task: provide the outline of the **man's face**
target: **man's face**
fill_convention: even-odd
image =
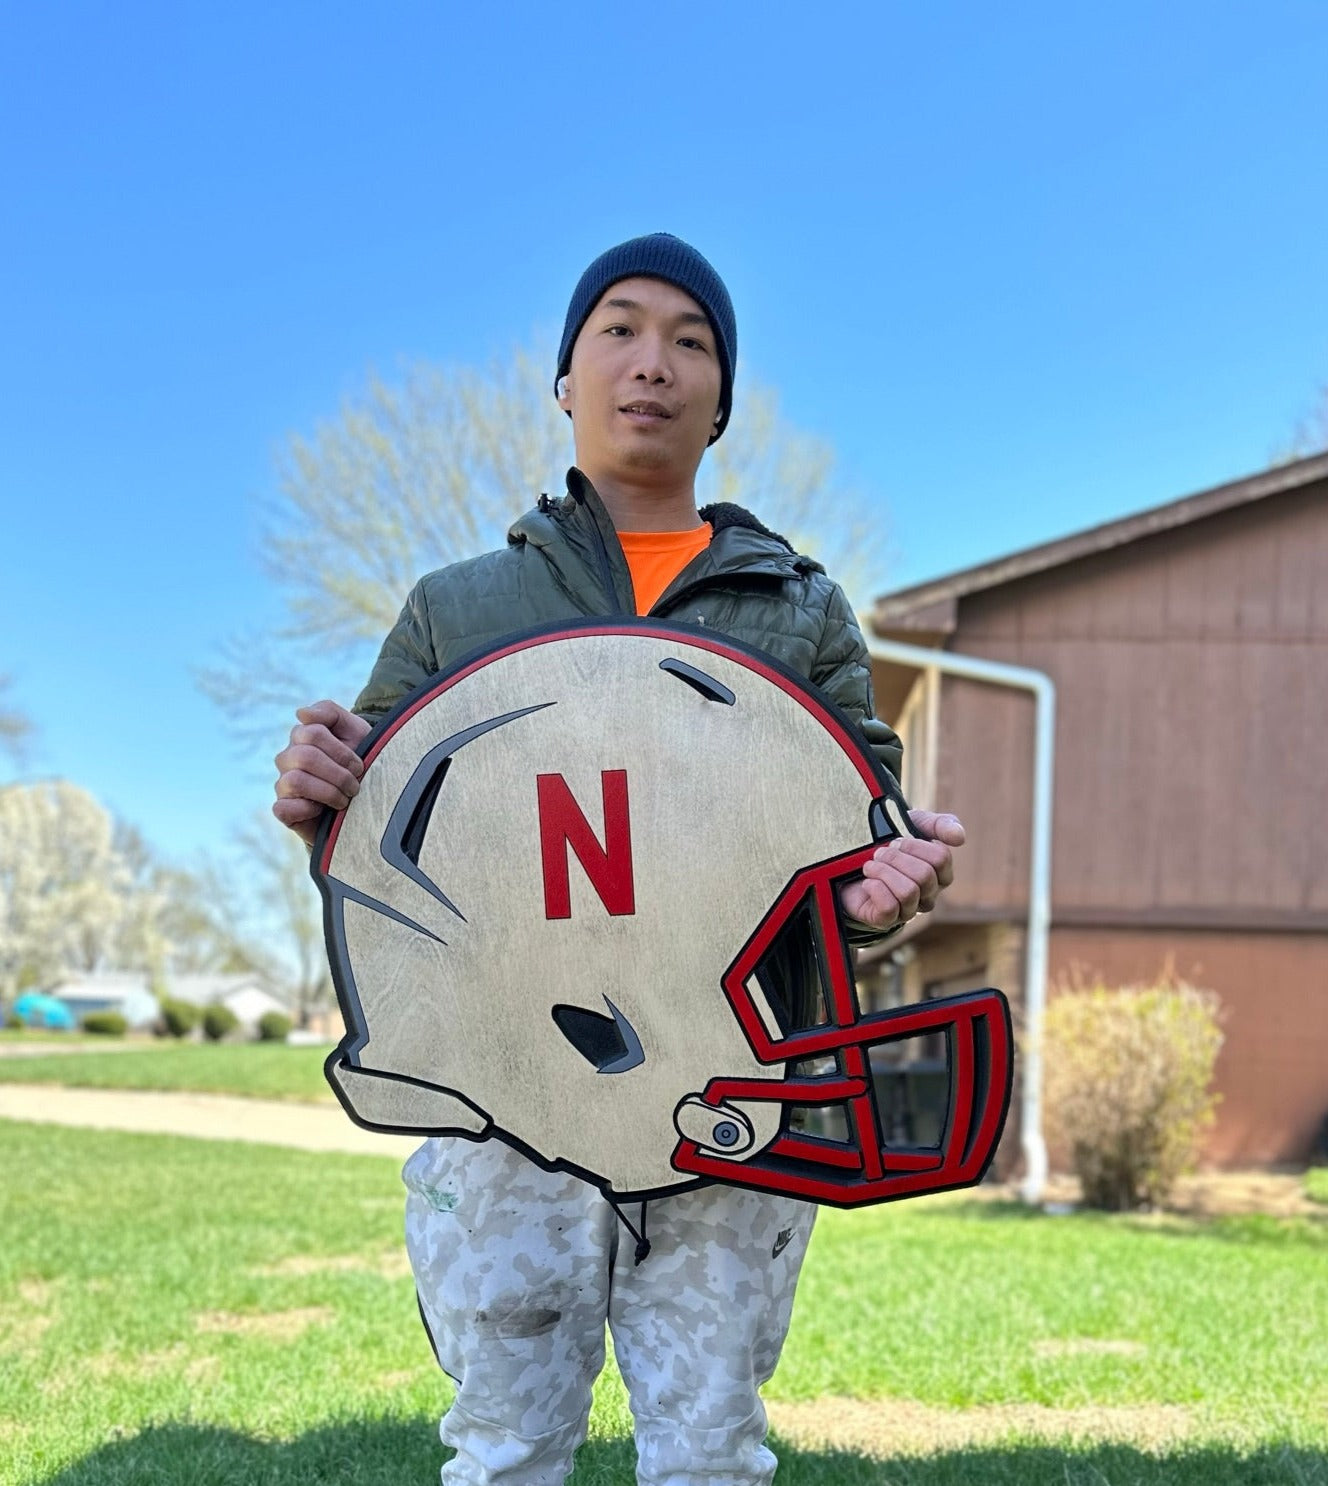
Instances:
[[[589,315],[575,342],[560,406],[572,414],[578,464],[593,474],[634,476],[654,471],[667,478],[691,479],[715,430],[722,382],[716,337],[701,306],[681,289],[657,279],[634,277],[611,284]]]

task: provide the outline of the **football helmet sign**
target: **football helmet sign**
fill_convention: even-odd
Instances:
[[[350,1117],[371,1129],[503,1139],[546,1166],[573,1170],[616,1199],[653,1197],[715,1180],[847,1206],[975,1183],[985,1173],[1002,1126],[1011,1082],[1011,1035],[1005,998],[994,989],[864,1016],[858,1005],[838,891],[880,844],[909,829],[904,801],[858,730],[816,687],[739,642],[653,621],[626,620],[532,630],[430,679],[364,739],[362,787],[346,811],[324,817],[311,866],[324,898],[328,950],[348,1033],[326,1063],[329,1080]],[[872,1052],[902,1038],[939,1035],[949,1051],[950,1098],[936,1146],[900,1148],[887,1142],[873,1078]],[[835,1115],[839,1131],[797,1129],[796,1108]]]

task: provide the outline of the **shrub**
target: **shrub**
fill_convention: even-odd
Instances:
[[[293,1025],[291,1017],[277,1011],[269,1011],[260,1018],[258,1024],[259,1039],[263,1041],[285,1041]]]
[[[1087,1206],[1115,1211],[1162,1203],[1181,1174],[1193,1165],[1199,1137],[1211,1125],[1218,1098],[1210,1089],[1221,1038],[1217,997],[1167,976],[1153,986],[1110,989],[1100,984],[1059,994],[1049,1002],[1044,1023],[1044,1070],[1047,1125],[1052,1139],[1068,1150]]]
[[[207,1006],[202,1012],[202,1023],[204,1035],[210,1041],[219,1041],[235,1031],[239,1025],[238,1017],[227,1007],[219,1003]]]
[[[81,1019],[80,1025],[84,1031],[93,1034],[112,1036],[124,1036],[127,1030],[127,1020],[121,1013],[111,1010],[87,1012]]]
[[[3,1013],[2,1024],[5,1029],[14,1030],[22,1030],[25,1024],[12,1007],[6,1007]]]
[[[161,1002],[161,1018],[169,1035],[176,1038],[186,1038],[198,1024],[200,1017],[200,1009],[190,1002],[164,997]]]

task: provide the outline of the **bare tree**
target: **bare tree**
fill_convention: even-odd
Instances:
[[[487,368],[414,365],[396,385],[371,376],[364,391],[308,436],[292,436],[279,461],[277,495],[262,512],[260,559],[284,606],[284,620],[272,634],[235,636],[225,644],[218,663],[200,674],[200,683],[244,737],[269,742],[288,726],[292,705],[319,695],[353,696],[414,581],[425,572],[499,545],[509,524],[543,491],[558,490],[571,457],[570,427],[538,370],[555,359],[552,351],[521,349]]]
[[[257,928],[260,916],[279,937],[275,955],[288,973],[280,976],[290,988],[297,1025],[306,1026],[311,1013],[327,1008],[333,1001],[333,985],[324,945],[321,898],[310,876],[308,852],[300,840],[264,812],[238,833],[237,841],[253,874],[251,884],[256,902],[251,903],[251,937]]]
[[[789,425],[781,416],[778,395],[772,388],[749,380],[737,383],[734,413],[724,436],[708,452],[701,466],[698,494],[700,501],[731,501],[747,507],[801,551],[819,560],[860,607],[882,588],[887,564],[888,525],[882,508],[839,478],[834,449],[824,440]]]
[[[550,369],[557,360],[551,346],[520,348],[486,368],[415,365],[394,385],[371,376],[364,391],[306,437],[292,436],[280,462],[277,496],[262,515],[262,561],[284,607],[284,621],[270,634],[234,637],[199,681],[244,737],[271,745],[288,727],[292,704],[320,695],[353,696],[410,587],[422,573],[501,544],[507,526],[544,491],[558,492],[573,454],[570,424],[552,397]],[[832,449],[782,420],[775,394],[742,374],[730,428],[703,460],[698,498],[738,502],[822,562],[863,603],[884,570],[885,535],[881,513],[837,478]]]
[[[550,395],[537,398],[538,368],[534,353],[521,351],[486,370],[415,365],[397,387],[372,377],[361,400],[345,404],[337,421],[322,424],[311,439],[291,438],[281,467],[281,502],[269,512],[265,557],[268,572],[287,597],[291,635],[337,646],[380,639],[395,617],[401,600],[422,571],[486,549],[499,541],[508,522],[542,489],[550,488],[571,455],[565,420]]]
[[[1284,450],[1275,458],[1274,463],[1282,463],[1328,451],[1328,382],[1321,387],[1313,404],[1297,424],[1290,441]]]
[[[26,715],[17,709],[3,705],[3,695],[11,686],[11,678],[6,675],[0,675],[0,749],[8,754],[16,765],[25,761],[29,746],[35,733],[34,725]]]
[[[146,970],[158,984],[169,974],[256,972],[274,983],[282,979],[278,962],[265,947],[263,934],[252,931],[236,885],[246,877],[244,864],[224,864],[204,858],[192,869],[162,860],[133,826],[117,821],[113,840],[128,880],[125,907],[115,945],[119,967]]]

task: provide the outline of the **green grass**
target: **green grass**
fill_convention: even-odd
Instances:
[[[0,1058],[0,1082],[49,1083],[80,1087],[208,1092],[262,1098],[331,1101],[333,1097],[321,1070],[329,1049],[325,1047],[291,1047],[282,1043],[181,1043],[148,1044],[140,1049],[104,1052],[89,1051]]]
[[[1328,1204],[1328,1167],[1313,1167],[1308,1170],[1305,1177],[1305,1190],[1308,1197],[1313,1201]]]
[[[0,1486],[391,1486],[434,1483],[443,1457],[435,1426],[450,1389],[431,1358],[402,1260],[400,1184],[394,1160],[0,1122]],[[1253,1219],[1209,1223],[1077,1215],[1054,1219],[992,1202],[936,1200],[821,1216],[798,1297],[792,1334],[768,1397],[786,1401],[844,1395],[942,1408],[983,1409],[1019,1401],[1059,1409],[1099,1406],[1184,1408],[1195,1423],[1188,1442],[1158,1452],[1126,1445],[1049,1443],[1026,1425],[988,1443],[877,1460],[852,1447],[836,1452],[775,1441],[787,1486],[1328,1486],[1328,1221]],[[579,1457],[574,1486],[630,1486],[633,1457],[622,1387],[610,1368],[597,1386],[591,1438]],[[1089,1340],[1132,1345],[1108,1351],[1064,1349]]]
[[[823,1215],[817,1258],[803,1283],[805,1363],[783,1375],[783,1388],[801,1397],[824,1393],[910,1396],[936,1405],[967,1406],[1027,1401],[1060,1407],[1163,1402],[1202,1406],[1211,1417],[1246,1426],[1281,1400],[1328,1403],[1328,1224],[1313,1220],[1282,1220],[1255,1215],[1204,1222],[1085,1214],[1053,1219],[1012,1204],[949,1201],[906,1205],[903,1211]],[[899,1276],[906,1298],[892,1318],[876,1285],[864,1292],[862,1276]],[[1089,1341],[1132,1344],[1120,1352],[1066,1351],[1065,1344]],[[856,1308],[864,1324],[842,1325]],[[1328,1418],[1319,1419],[1327,1441]]]

